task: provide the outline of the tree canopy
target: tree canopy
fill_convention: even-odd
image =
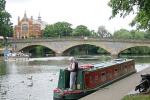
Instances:
[[[59,22],[49,25],[48,24],[44,30],[44,32],[43,36],[46,37],[54,37],[61,36],[59,37],[64,36],[70,36],[72,32],[73,29],[71,28],[71,24],[67,22]]]
[[[147,39],[150,39],[150,31],[147,31],[144,36],[146,40]]]
[[[140,31],[134,30],[129,31],[125,29],[121,29],[119,30],[114,32],[113,38],[118,39],[140,39],[141,40],[146,39],[150,39],[150,32],[147,31],[147,32]]]
[[[73,25],[67,22],[58,22],[54,24],[55,29],[56,28],[55,32],[56,31],[57,34],[58,32],[58,35],[63,36],[68,36],[72,33],[72,29],[71,26]]]
[[[0,0],[0,35],[5,37],[10,36],[12,35],[13,29],[12,24],[10,20],[11,16],[5,9],[5,7],[6,1],[4,0]]]
[[[56,37],[57,35],[57,33],[55,31],[54,25],[47,25],[45,29],[44,28],[43,37]]]
[[[86,26],[82,25],[79,25],[74,29],[73,34],[75,36],[88,36],[92,35],[91,32]]]
[[[125,17],[131,13],[137,14],[136,15],[132,22],[131,21],[131,26],[136,26],[138,30],[139,29],[146,29],[150,30],[150,0],[109,0],[111,1],[107,4],[112,8],[112,14],[111,18],[115,17],[116,15],[120,15],[120,17]]]
[[[124,29],[121,29],[115,32],[114,33],[113,37],[117,39],[131,39],[132,37],[132,36],[129,31]]]

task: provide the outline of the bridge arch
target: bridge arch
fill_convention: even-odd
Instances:
[[[75,44],[67,47],[64,51],[62,51],[63,56],[65,53],[66,52],[70,49],[73,48],[80,46],[88,45],[91,46],[95,46],[93,47],[97,48],[95,47],[100,48],[104,50],[108,53],[110,54],[110,52],[109,52],[100,46],[94,45],[91,43],[83,43],[79,44],[76,44],[75,46]]]
[[[33,49],[33,48],[37,46],[41,46],[46,48],[50,50],[55,54],[57,53],[52,49],[47,46],[43,45],[39,45],[35,44],[37,45],[31,44],[33,45],[27,45],[22,48],[17,50],[18,51],[24,51],[28,53],[29,53],[29,51]]]
[[[145,46],[143,45],[135,45],[137,46],[134,45],[132,46],[131,46],[121,49],[119,53],[117,54],[119,55],[124,51],[131,48],[138,47],[146,47],[150,48],[150,46],[146,45]]]

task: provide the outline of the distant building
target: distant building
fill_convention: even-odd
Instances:
[[[34,37],[36,38],[41,37],[42,33],[42,31],[46,26],[46,22],[42,21],[40,15],[39,15],[37,20],[34,20],[32,16],[30,17],[32,18],[28,18],[26,14],[26,13],[25,11],[24,16],[20,21],[20,17],[18,17],[18,26],[17,24],[14,28],[14,38],[20,39],[25,38],[29,38]]]

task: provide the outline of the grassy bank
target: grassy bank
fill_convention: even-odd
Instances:
[[[148,95],[132,95],[126,96],[121,100],[150,100],[150,94]]]

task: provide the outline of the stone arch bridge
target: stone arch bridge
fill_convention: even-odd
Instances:
[[[103,48],[104,49],[109,52],[112,56],[118,56],[119,54],[120,53],[125,50],[132,47],[143,46],[145,46],[150,47],[150,41],[146,40],[121,40],[105,39],[93,39],[87,38],[89,39],[29,39],[17,40],[13,41],[15,40],[8,41],[12,44],[16,44],[16,51],[19,51],[25,48],[36,45],[40,45],[48,48],[55,52],[56,55],[61,55],[67,50],[75,46],[86,44],[93,45],[97,47]]]

